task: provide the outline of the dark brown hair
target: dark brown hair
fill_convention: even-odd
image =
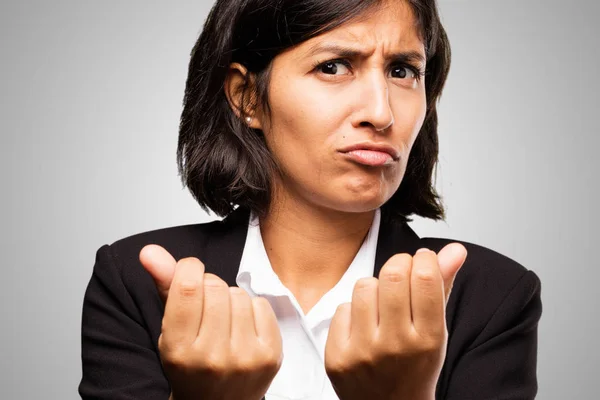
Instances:
[[[286,49],[337,27],[380,3],[380,0],[217,0],[210,12],[199,37],[192,50],[183,104],[177,152],[178,169],[183,183],[206,212],[213,211],[220,216],[226,216],[237,206],[247,208],[260,215],[264,215],[270,207],[273,174],[279,171],[266,145],[262,131],[250,128],[235,114],[226,97],[224,85],[230,63],[237,62],[245,66],[254,77],[254,97],[268,114],[269,108],[268,89],[271,61],[280,53]],[[435,220],[444,219],[445,215],[441,199],[434,188],[433,177],[438,159],[438,120],[436,107],[448,74],[450,63],[450,48],[446,33],[440,21],[435,0],[387,0],[392,1],[405,1],[411,8],[416,19],[418,32],[424,44],[427,59],[425,76],[427,109],[423,124],[410,152],[405,174],[398,190],[382,207],[382,216],[401,221],[411,221],[410,215],[417,215]],[[245,90],[251,88],[247,79]]]

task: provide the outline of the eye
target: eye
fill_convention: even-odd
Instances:
[[[397,65],[392,67],[391,71],[392,77],[396,78],[405,79],[407,78],[412,79],[420,79],[421,75],[422,75],[420,71],[416,68],[412,66],[404,65]]]
[[[332,60],[316,64],[316,69],[321,72],[327,75],[344,75],[348,73],[350,69],[350,66],[348,62],[341,60]]]

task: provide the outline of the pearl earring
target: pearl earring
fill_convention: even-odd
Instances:
[[[245,119],[248,124],[252,121],[252,118],[248,116],[248,117],[245,118]]]

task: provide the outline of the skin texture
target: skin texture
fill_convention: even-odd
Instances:
[[[190,257],[176,261],[162,246],[148,245],[140,251],[140,261],[154,279],[160,296],[165,304],[165,311],[158,344],[161,361],[172,391],[170,400],[205,399],[236,400],[240,398],[240,392],[249,400],[261,399],[282,364],[282,341],[274,312],[266,299],[258,297],[251,299],[243,289],[229,286],[215,274],[206,273],[203,263],[196,258]]]
[[[418,79],[414,71],[390,58],[393,53],[412,51],[425,57],[423,44],[419,39],[410,8],[402,2],[393,2],[286,51],[274,58],[269,91],[271,114],[267,115],[259,108],[244,111],[253,117],[247,124],[264,132],[265,140],[283,174],[274,177],[273,204],[266,218],[260,221],[261,235],[274,271],[295,296],[305,313],[337,283],[357,253],[369,229],[376,209],[385,203],[398,188],[405,173],[408,156],[424,120],[426,103],[424,77]],[[326,346],[325,368],[340,399],[433,399],[435,386],[445,355],[447,340],[445,307],[454,279],[466,256],[466,248],[454,242],[436,254],[430,251],[395,255],[383,266],[379,278],[361,278],[354,287],[352,302],[340,305],[332,321]],[[218,277],[205,273],[200,259],[176,260],[160,246],[150,245],[141,250],[140,260],[153,278],[166,305],[159,348],[175,400],[200,397],[225,399],[262,397],[280,366],[281,339],[274,314],[265,299],[251,299],[240,289],[230,288]],[[339,151],[345,146],[365,142],[386,144],[396,149],[398,157],[388,165],[374,167],[356,163]],[[239,88],[246,79],[253,80],[242,65],[232,63],[225,87],[232,109],[240,114]],[[363,55],[346,57],[344,63],[326,61],[343,57],[332,51],[311,51],[324,44],[355,48]],[[413,65],[424,72],[424,62]]]
[[[368,398],[430,400],[435,399],[435,386],[445,358],[448,335],[445,319],[445,308],[456,273],[465,261],[466,251],[461,244],[453,243],[444,247],[438,254],[428,249],[419,249],[413,258],[407,254],[397,254],[390,258],[383,267],[378,278],[361,278],[355,285],[351,302],[339,306],[331,322],[325,349],[325,368],[338,397],[345,400]]]
[[[268,217],[261,221],[261,232],[272,267],[284,284],[290,289],[306,312],[339,280],[356,254],[370,227],[374,211],[389,199],[398,188],[404,175],[410,151],[424,120],[426,108],[425,79],[390,57],[395,53],[413,51],[425,57],[424,46],[418,35],[410,7],[401,2],[393,2],[324,34],[302,43],[278,55],[273,62],[269,91],[270,116],[259,109],[245,111],[253,117],[249,125],[264,132],[266,142],[283,173],[275,178],[274,202]],[[350,144],[369,142],[390,145],[399,152],[399,158],[390,165],[382,167],[370,167],[350,161],[339,150]],[[230,101],[234,110],[239,109],[240,99],[234,95],[248,77],[244,67],[233,63],[227,84]],[[316,63],[341,58],[338,52],[313,50],[324,45],[336,45],[359,50],[365,55],[345,59],[348,65],[339,62],[314,68]],[[425,71],[425,61],[413,63],[415,68]]]
[[[325,351],[325,369],[340,400],[356,400],[364,398],[434,400],[436,382],[444,361],[448,335],[445,320],[445,308],[456,274],[466,259],[466,250],[461,244],[451,243],[437,253],[421,248],[414,257],[405,253],[393,255],[384,265],[378,278],[362,278],[355,284],[351,303],[340,304],[331,323]],[[155,281],[160,297],[166,303],[161,335],[158,343],[161,361],[172,388],[171,400],[182,400],[199,398],[233,400],[243,394],[249,400],[262,398],[282,363],[282,341],[273,309],[263,297],[250,298],[242,289],[230,287],[217,276],[204,272],[204,265],[196,258],[185,258],[177,261],[160,245],[147,245],[140,251],[140,261]]]
[[[280,196],[311,208],[320,207],[331,213],[350,213],[356,219],[356,213],[370,213],[389,199],[398,188],[404,174],[409,153],[424,120],[426,104],[424,76],[420,81],[406,67],[394,66],[386,57],[391,53],[410,50],[418,52],[425,58],[424,48],[413,25],[410,9],[399,2],[370,15],[363,21],[352,23],[307,41],[277,57],[274,61],[269,94],[272,113],[270,120],[263,116],[257,116],[250,125],[264,131],[267,143],[283,171],[280,184]],[[387,167],[372,168],[349,162],[337,151],[345,146],[364,141],[389,144],[400,152],[401,158]],[[313,68],[314,63],[340,57],[333,51],[321,51],[311,55],[314,45],[332,44],[359,49],[365,52],[365,57],[348,60],[352,65],[348,67],[341,63],[334,64],[336,71],[330,66]]]

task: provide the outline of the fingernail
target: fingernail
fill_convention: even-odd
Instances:
[[[426,248],[421,248],[419,249],[418,249],[416,253],[422,252],[431,251],[430,249]]]

